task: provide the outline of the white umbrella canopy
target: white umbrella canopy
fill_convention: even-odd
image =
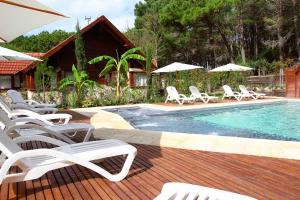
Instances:
[[[0,1],[0,28],[1,26],[0,33],[0,42],[9,42],[19,36],[32,30],[65,17],[63,14],[59,13],[52,9],[42,4],[35,0],[6,0],[4,1]]]
[[[203,68],[203,67],[192,65],[176,62],[173,63],[164,67],[158,69],[152,72],[153,73],[166,73],[182,71],[188,70],[199,69]]]
[[[211,70],[208,72],[229,72],[234,71],[238,72],[249,71],[253,70],[252,68],[239,65],[233,64],[234,63],[230,63],[225,65],[224,65]]]
[[[39,61],[43,61],[41,60],[36,58],[16,51],[11,50],[6,48],[0,47],[0,60],[22,60]]]

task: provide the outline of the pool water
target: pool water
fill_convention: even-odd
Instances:
[[[268,104],[262,104],[235,106],[216,108],[210,108],[193,110],[177,111],[172,111],[170,112],[136,107],[107,110],[109,111],[117,113],[127,120],[137,129],[174,132],[203,134],[216,135],[271,139],[284,140],[293,140],[300,141],[300,102],[292,101],[287,101]]]

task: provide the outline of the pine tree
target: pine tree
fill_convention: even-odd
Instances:
[[[85,55],[84,42],[80,32],[80,28],[79,23],[77,20],[76,28],[76,32],[75,37],[76,35],[75,44],[75,54],[77,62],[77,66],[79,70],[85,70],[86,64],[87,64],[87,60]]]

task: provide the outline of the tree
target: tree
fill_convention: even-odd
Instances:
[[[80,30],[79,22],[77,21],[76,27],[76,31],[75,38],[76,36],[75,43],[75,54],[77,62],[77,66],[79,70],[85,70],[86,65],[87,61],[85,53],[84,44],[83,38],[82,38]]]
[[[61,30],[56,30],[52,32],[44,31],[36,35],[25,36],[21,36],[12,41],[8,43],[0,43],[1,46],[22,52],[46,52],[64,40],[72,35],[74,33],[69,33],[65,31]]]
[[[51,89],[52,84],[56,77],[55,76],[54,68],[51,66],[47,66],[47,61],[43,61],[45,62],[40,63],[37,65],[35,73],[34,72],[35,87],[38,92],[42,91],[43,93],[43,101],[46,102],[46,91],[50,89]]]
[[[60,81],[60,85],[59,89],[62,90],[69,86],[73,87],[75,89],[76,97],[76,103],[78,107],[81,107],[82,100],[84,88],[85,89],[89,87],[93,87],[96,83],[93,81],[88,79],[88,75],[85,71],[81,71],[76,68],[74,64],[72,67],[72,72],[73,74],[65,78]]]
[[[134,59],[144,61],[145,59],[144,57],[136,53],[140,49],[138,48],[134,48],[127,50],[124,54],[123,53],[119,59],[118,51],[116,51],[116,58],[107,55],[103,55],[95,58],[89,61],[89,64],[96,64],[103,61],[107,61],[107,62],[103,70],[100,72],[99,77],[101,77],[107,74],[114,68],[116,69],[117,75],[117,85],[116,96],[119,97],[120,95],[120,82],[121,74],[122,74],[126,77],[129,70],[129,66],[128,61]]]
[[[147,83],[147,91],[146,96],[147,100],[150,100],[151,95],[152,91],[152,87],[151,89],[152,83],[152,77],[151,73],[152,63],[152,55],[153,51],[151,47],[149,46],[147,47],[146,48],[146,67]]]

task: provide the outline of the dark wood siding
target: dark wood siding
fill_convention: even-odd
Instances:
[[[300,65],[296,66],[291,69],[287,69],[285,70],[286,88],[286,97],[293,98],[300,98]]]

